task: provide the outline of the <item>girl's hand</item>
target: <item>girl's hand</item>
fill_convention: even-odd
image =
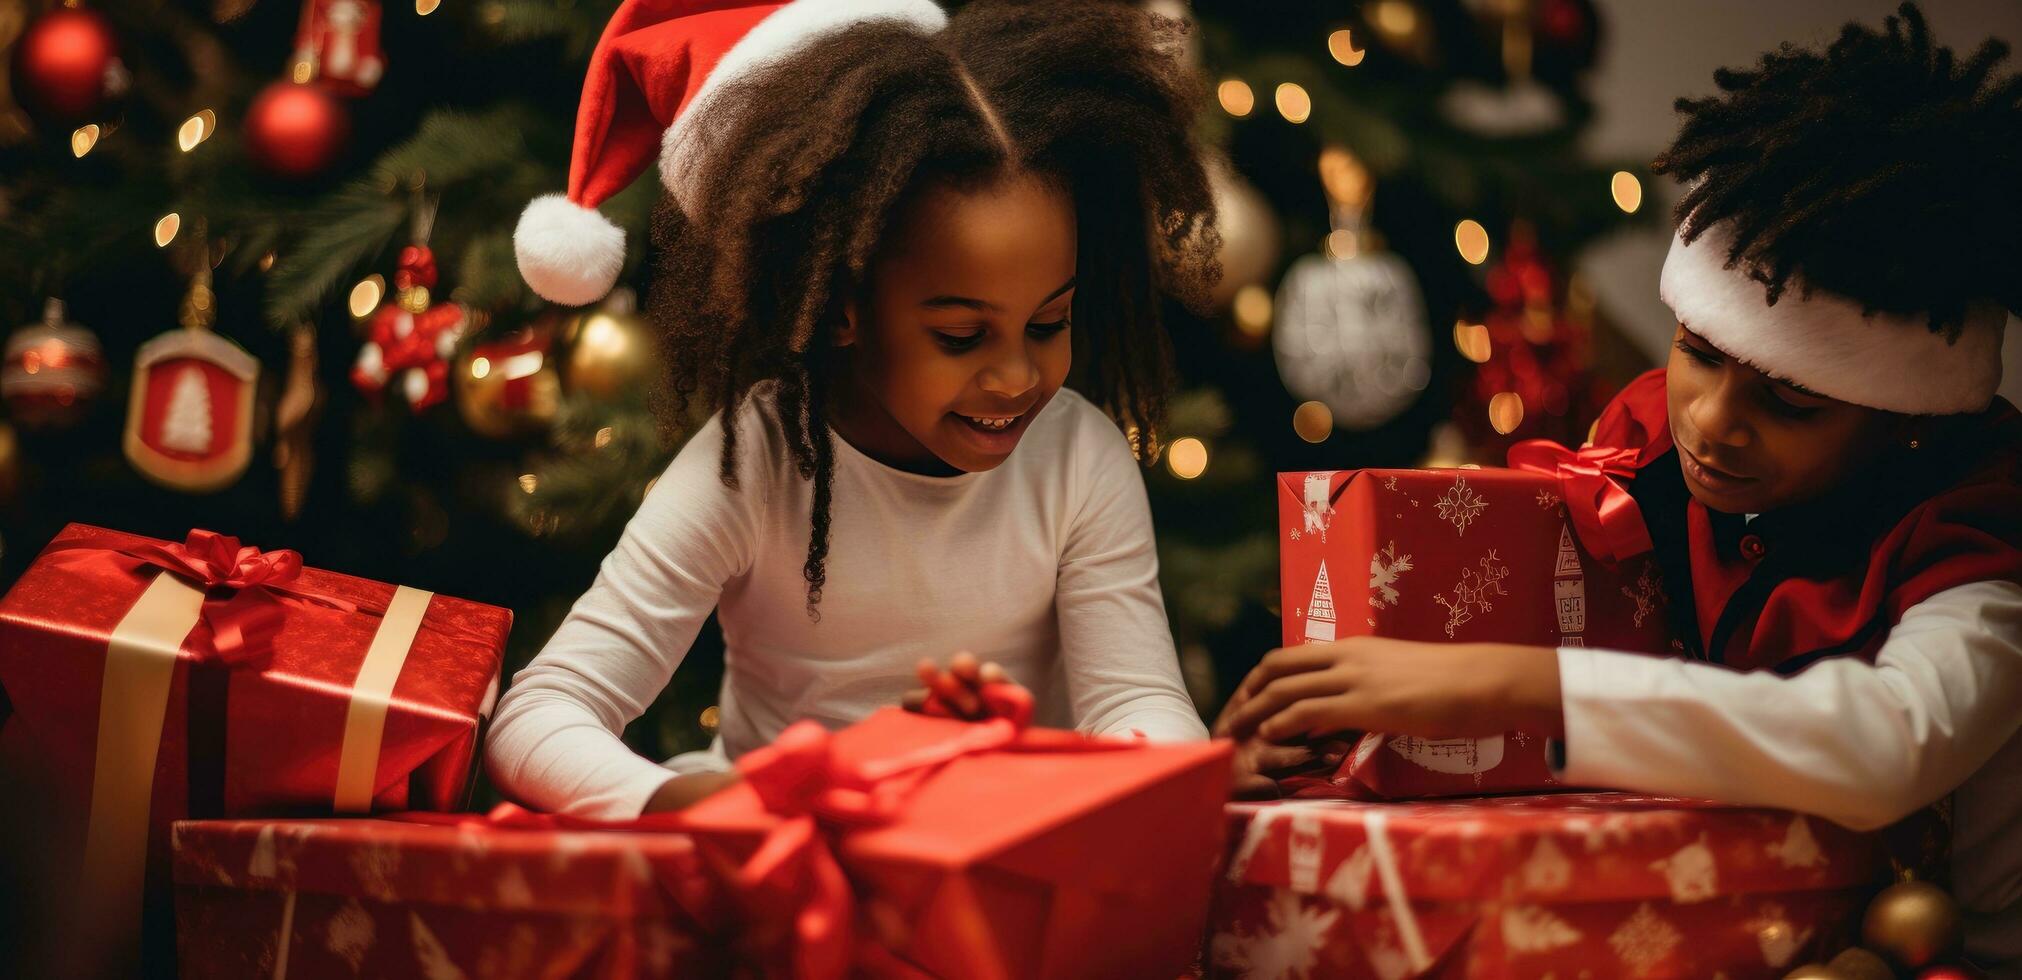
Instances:
[[[677,775],[662,785],[648,801],[642,813],[653,813],[684,809],[714,793],[738,782],[741,777],[737,772],[703,772]]]
[[[1008,674],[999,664],[981,662],[971,653],[965,651],[956,654],[944,672],[932,660],[922,659],[916,668],[923,687],[907,691],[901,702],[907,710],[930,715],[978,721],[992,714],[981,693],[984,684],[1013,684]]]
[[[1372,637],[1357,637],[1340,641],[1275,650],[1268,654],[1242,683],[1217,721],[1215,734],[1241,740],[1254,737],[1277,743],[1350,729],[1428,737],[1478,736],[1518,729],[1550,736],[1562,735],[1563,720],[1555,649],[1504,644],[1453,644],[1412,642]]]
[[[1235,776],[1231,791],[1233,798],[1247,800],[1275,799],[1281,796],[1278,784],[1272,773],[1293,769],[1316,759],[1316,748],[1306,745],[1280,746],[1255,737],[1236,743],[1234,756]],[[1340,755],[1319,756],[1326,764],[1339,764]]]

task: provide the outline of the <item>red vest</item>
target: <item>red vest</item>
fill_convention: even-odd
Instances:
[[[1633,380],[1605,409],[1593,435],[1596,446],[1639,450],[1630,489],[1650,530],[1656,558],[1664,572],[1675,631],[1693,656],[1745,670],[1768,668],[1791,674],[1822,657],[1849,654],[1871,659],[1906,609],[1947,588],[1984,580],[2022,581],[2022,417],[2005,399],[1913,449],[1893,449],[1847,484],[1812,502],[1746,519],[1709,510],[1688,494],[1669,433],[1663,368]]]

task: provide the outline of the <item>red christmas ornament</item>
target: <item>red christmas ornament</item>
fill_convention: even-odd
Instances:
[[[0,395],[14,419],[27,429],[57,429],[73,425],[85,416],[106,382],[107,371],[98,339],[90,330],[66,320],[61,300],[48,299],[43,321],[22,327],[6,340],[4,363],[0,363]]]
[[[1917,980],[1979,980],[1979,975],[1958,967],[1943,966],[1928,968],[1918,973]]]
[[[431,305],[429,288],[436,283],[437,273],[432,253],[426,246],[416,245],[403,249],[395,277],[396,299],[374,311],[366,340],[351,373],[353,383],[362,392],[377,399],[389,383],[397,383],[402,397],[417,413],[447,399],[449,362],[467,322],[462,307],[454,303]]]
[[[381,6],[374,0],[304,0],[293,59],[297,66],[306,66],[306,73],[295,76],[313,78],[333,92],[347,96],[363,96],[371,91],[384,73],[385,65],[380,43]]]
[[[271,175],[288,179],[306,179],[320,174],[339,157],[351,126],[347,110],[336,98],[319,87],[282,80],[269,85],[254,99],[245,116],[246,147],[255,164]]]
[[[1532,69],[1544,80],[1569,81],[1595,64],[1600,44],[1602,27],[1594,0],[1542,0],[1534,7],[1533,20],[1534,48]]]
[[[93,11],[58,7],[35,20],[21,35],[12,57],[12,85],[16,100],[37,122],[54,127],[71,127],[103,115],[111,102],[125,93],[130,78],[119,56],[117,41],[107,21]]]

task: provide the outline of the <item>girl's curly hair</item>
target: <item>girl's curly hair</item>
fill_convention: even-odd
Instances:
[[[710,122],[691,215],[666,198],[655,213],[652,232],[657,258],[648,304],[671,374],[669,410],[679,416],[697,402],[720,412],[724,423],[722,479],[735,487],[737,410],[756,383],[776,382],[778,421],[800,476],[813,482],[812,528],[804,571],[809,612],[814,615],[825,582],[833,460],[829,418],[833,336],[849,299],[863,297],[878,244],[909,192],[933,180],[969,187],[1017,172],[1038,175],[1063,186],[1075,207],[1078,241],[1074,310],[1077,386],[1123,424],[1135,451],[1150,458],[1173,378],[1170,347],[1160,320],[1160,291],[1199,307],[1218,272],[1209,188],[1189,134],[1201,88],[1178,54],[1184,26],[1121,3],[983,2],[966,5],[938,35],[872,22],[840,32],[722,93],[735,112]]]
[[[1929,316],[1933,332],[1956,332],[1971,304],[1992,301],[2013,312],[2022,309],[2022,75],[1993,76],[2009,46],[1989,38],[1965,61],[1933,40],[1919,8],[1907,2],[1878,30],[1850,22],[1823,52],[1787,44],[1763,56],[1754,70],[1720,69],[1714,77],[1722,95],[1675,102],[1685,121],[1676,140],[1653,167],[1691,185],[1674,213],[1688,242],[1712,224],[1731,219],[1735,239],[1729,258],[1767,286],[1771,304],[1791,282],[1848,297],[1872,311]]]

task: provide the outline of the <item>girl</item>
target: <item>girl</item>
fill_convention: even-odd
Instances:
[[[505,793],[540,808],[609,819],[682,806],[725,784],[730,761],[803,717],[840,727],[903,695],[919,659],[970,648],[1036,694],[1040,720],[1090,731],[1186,740],[1207,734],[1183,688],[1160,594],[1147,501],[1136,463],[1157,430],[1170,377],[1158,291],[1196,300],[1215,276],[1207,185],[1187,136],[1195,91],[1168,46],[1174,29],[1124,5],[971,4],[950,21],[927,0],[811,0],[686,12],[667,0],[627,0],[605,33],[586,84],[568,197],[536,200],[515,235],[527,281],[552,300],[587,303],[607,289],[622,262],[623,236],[592,210],[658,153],[670,196],[653,223],[659,261],[649,312],[663,328],[677,412],[695,398],[716,409],[652,488],[595,582],[502,701],[487,749],[489,771]],[[728,645],[716,746],[660,765],[632,754],[618,738],[667,682],[713,608]],[[952,701],[980,675],[966,663],[959,682],[943,674]],[[1076,365],[1086,397],[1062,386]]]
[[[1217,728],[1270,741],[1353,728],[1447,737],[1520,729],[1555,734],[1564,782],[1808,811],[1859,828],[1877,827],[1954,794],[1953,888],[1967,914],[1968,952],[1984,964],[2022,972],[2022,553],[2022,416],[1996,396],[2005,313],[2022,307],[2022,172],[2022,80],[1991,76],[2007,48],[1992,40],[1964,61],[1931,42],[1919,11],[1909,5],[1880,32],[1850,24],[1825,52],[1783,47],[1750,71],[1718,72],[1719,97],[1678,102],[1686,124],[1656,168],[1689,183],[1660,289],[1679,321],[1669,365],[1634,381],[1602,415],[1595,443],[1639,452],[1632,492],[1651,531],[1687,661],[1577,648],[1418,644],[1370,639],[1273,651],[1245,681]]]

